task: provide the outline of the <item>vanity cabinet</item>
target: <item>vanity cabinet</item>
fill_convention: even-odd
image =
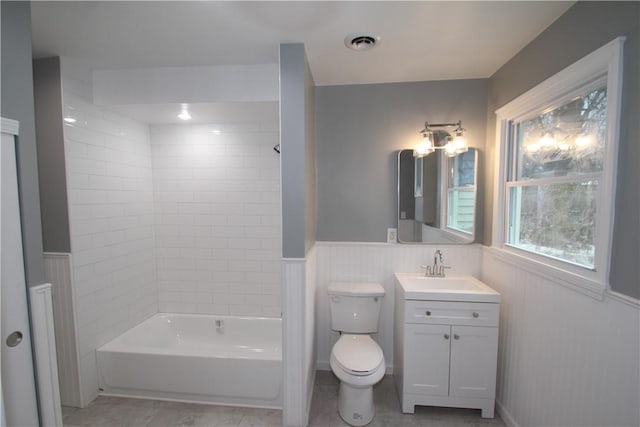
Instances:
[[[398,283],[395,298],[394,377],[404,413],[413,413],[416,405],[422,405],[476,408],[482,410],[482,417],[491,418],[494,414],[498,335],[499,304],[483,302],[435,301],[406,299],[402,288]]]

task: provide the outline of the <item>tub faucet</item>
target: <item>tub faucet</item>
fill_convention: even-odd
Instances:
[[[433,265],[429,266],[422,266],[425,270],[425,277],[445,277],[445,269],[449,269],[450,267],[443,265],[443,255],[441,250],[437,249],[434,254],[434,258]]]

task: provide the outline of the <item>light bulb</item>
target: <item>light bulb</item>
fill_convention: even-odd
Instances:
[[[176,116],[179,118],[186,121],[192,119],[192,117],[189,112],[188,109],[188,104],[184,103],[182,104],[181,105],[181,112]]]
[[[453,139],[452,143],[455,149],[455,154],[460,154],[468,151],[468,145],[465,138],[463,137],[462,133],[457,133],[455,138]]]
[[[457,149],[456,145],[454,141],[451,141],[446,144],[444,148],[445,154],[446,156],[451,157],[455,156],[457,153]]]
[[[422,157],[428,155],[434,151],[434,146],[432,138],[432,132],[424,132],[422,141],[419,144],[414,151],[414,157]]]

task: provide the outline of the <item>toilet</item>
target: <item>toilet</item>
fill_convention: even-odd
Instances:
[[[330,365],[333,372],[340,381],[338,400],[338,412],[343,420],[352,426],[362,426],[368,424],[374,418],[373,385],[381,380],[385,373],[385,362],[382,350],[369,334],[377,332],[380,311],[385,293],[384,289],[379,283],[357,283],[335,282],[329,285],[328,291],[331,315],[331,328],[341,333],[340,337],[333,347],[330,358]]]

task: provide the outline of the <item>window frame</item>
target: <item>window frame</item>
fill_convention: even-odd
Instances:
[[[570,284],[589,293],[602,295],[609,287],[610,258],[613,234],[617,155],[619,141],[624,37],[619,37],[557,73],[513,100],[496,111],[496,170],[494,186],[496,192],[493,202],[493,219],[492,248],[511,261],[535,272],[542,273]],[[593,270],[573,263],[517,248],[507,242],[509,223],[509,181],[511,174],[511,156],[515,155],[511,146],[513,128],[512,123],[517,123],[558,107],[577,96],[604,84],[607,89],[607,125],[603,167],[598,187],[595,236],[594,240],[595,254]]]

